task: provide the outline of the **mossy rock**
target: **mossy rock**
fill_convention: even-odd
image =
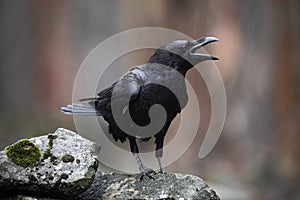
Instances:
[[[27,139],[23,139],[14,144],[7,147],[5,149],[7,157],[9,157],[12,161],[14,163],[17,165],[19,165],[25,167],[32,165],[37,162],[40,158],[41,157],[41,153],[39,147],[37,146],[32,142]]]

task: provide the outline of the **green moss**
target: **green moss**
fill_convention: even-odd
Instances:
[[[52,159],[53,155],[51,152],[52,147],[53,149],[54,138],[55,140],[57,136],[53,135],[54,134],[49,134],[48,137],[48,141],[49,139],[48,143],[48,147],[44,153],[43,155],[43,159],[47,159],[47,158],[51,157],[51,161],[54,161],[54,159]]]
[[[49,143],[48,144],[51,149],[52,149],[53,145],[53,139],[49,139]]]
[[[32,165],[40,159],[41,155],[40,149],[32,142],[27,139],[25,139],[18,141],[18,142],[5,148],[6,154],[16,165],[19,165],[25,167]]]
[[[75,158],[73,158],[75,157],[69,154],[64,154],[66,155],[62,156],[62,161],[65,162],[73,162]]]
[[[51,150],[49,148],[47,149],[46,150],[43,155],[43,158],[46,159],[51,156],[52,156]]]
[[[51,150],[53,147],[54,138],[55,140],[57,136],[52,134],[49,134],[48,137],[49,140],[48,145],[50,148]]]

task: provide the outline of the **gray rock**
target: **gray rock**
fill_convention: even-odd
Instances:
[[[27,167],[17,166],[6,156],[5,151],[0,151],[0,199],[47,200],[51,200],[55,198],[66,199],[107,199],[111,200],[128,199],[186,199],[209,200],[218,200],[219,198],[213,190],[203,180],[198,177],[191,175],[177,173],[161,174],[153,174],[154,180],[147,177],[140,181],[140,175],[131,175],[109,172],[97,171],[98,163],[97,157],[100,149],[99,145],[83,138],[77,134],[71,131],[63,129],[58,129],[54,134],[28,139],[37,145],[40,149],[42,154],[42,158],[32,166]]]
[[[41,196],[62,197],[73,195],[77,195],[85,191],[93,182],[98,166],[98,157],[100,146],[95,143],[85,139],[76,133],[62,128],[58,128],[55,133],[43,136],[28,139],[40,148],[42,155],[41,159],[32,166],[24,167],[14,164],[6,155],[5,150],[0,152],[0,193],[28,194]]]
[[[177,173],[173,174],[157,174],[153,175],[155,179],[153,180],[145,177],[142,181],[139,175],[130,175],[108,172],[102,172],[98,169],[94,182],[88,190],[78,196],[74,196],[69,199],[77,199],[84,200],[91,199],[95,200],[99,199],[104,200],[114,200],[133,199],[146,200],[150,199],[157,200],[155,199],[182,200],[192,199],[199,200],[218,200],[220,199],[213,190],[203,180],[198,177],[191,175]],[[33,200],[54,200],[49,198],[39,198],[17,195],[19,196],[13,196],[2,198],[8,200],[12,199]],[[62,199],[68,199],[67,197]]]
[[[78,199],[107,199],[112,200],[135,199],[174,199],[178,200],[183,199],[212,200],[219,200],[219,198],[213,189],[208,186],[201,178],[192,175],[176,173],[174,174],[153,174],[154,180],[147,177],[140,181],[140,175],[130,175],[108,172],[102,172],[98,170],[95,180],[90,188],[79,196]]]

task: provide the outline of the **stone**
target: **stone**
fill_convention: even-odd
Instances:
[[[171,200],[183,200],[187,199],[194,200],[220,200],[220,199],[212,188],[207,185],[201,178],[191,175],[178,173],[160,174],[153,174],[154,179],[145,178],[140,181],[140,175],[128,175],[119,173],[105,172],[98,170],[94,181],[88,190],[77,196],[74,196],[70,199],[86,200],[90,199],[113,200],[134,199],[145,200],[154,200],[158,199]],[[17,195],[3,198],[0,199],[23,199],[46,200],[52,200],[51,198],[37,197]],[[61,199],[69,199],[67,196]]]
[[[99,145],[82,137],[76,133],[66,129],[58,128],[53,134],[27,139],[37,147],[38,147],[41,153],[41,158],[34,163],[29,165],[17,165],[7,156],[5,150],[0,151],[0,191],[1,195],[12,193],[15,194],[27,194],[41,196],[46,196],[60,198],[60,197],[64,198],[68,196],[76,196],[88,189],[94,180],[96,172],[98,168],[98,157],[100,149]],[[75,160],[80,160],[80,162],[76,162]]]
[[[65,199],[78,199],[82,200],[93,199],[113,200],[134,199],[157,199],[180,200],[185,199],[208,200],[218,200],[220,199],[214,190],[209,186],[199,177],[187,174],[177,173],[158,174],[153,173],[153,180],[146,176],[141,180],[141,174],[135,174],[132,175],[119,173],[102,171],[98,166],[98,156],[100,149],[99,145],[83,138],[74,132],[60,128],[55,133],[44,136],[28,139],[32,142],[41,150],[41,159],[34,164],[26,167],[16,165],[5,155],[5,151],[0,151],[0,199],[24,199],[40,200]]]
[[[220,199],[214,190],[211,188],[199,177],[187,174],[175,173],[159,174],[153,174],[154,179],[150,179],[146,177],[142,180],[140,180],[140,175],[131,175],[109,172],[102,172],[98,170],[95,180],[89,189],[80,195],[77,199],[103,199],[112,200],[135,199],[139,199],[143,200],[150,199],[170,199],[179,200],[184,199],[207,200],[218,200]]]

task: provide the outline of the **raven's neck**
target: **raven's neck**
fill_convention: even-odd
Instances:
[[[162,49],[158,49],[150,58],[148,62],[149,63],[155,63],[164,65],[175,69],[184,76],[185,76],[186,72],[194,66],[185,59],[179,55]]]

